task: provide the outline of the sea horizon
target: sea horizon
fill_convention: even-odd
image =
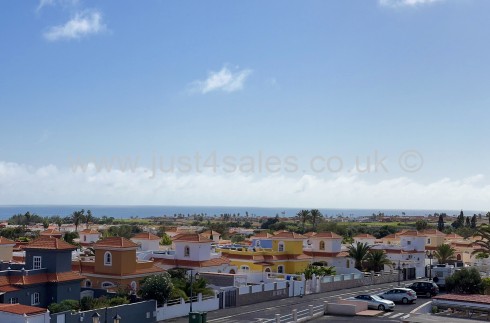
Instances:
[[[209,216],[219,216],[226,213],[244,216],[248,213],[249,215],[258,217],[267,216],[271,217],[277,214],[282,217],[291,217],[295,216],[297,212],[304,208],[279,207],[231,206],[189,206],[167,205],[0,205],[0,219],[5,220],[16,214],[29,212],[42,216],[53,216],[58,215],[63,217],[69,215],[74,211],[82,209],[91,210],[93,215],[97,217],[107,216],[121,219],[125,219],[133,217],[144,218],[168,216],[172,218],[174,214],[194,215],[192,214],[205,214]],[[367,216],[381,212],[388,216],[394,215],[407,216],[426,216],[436,213],[445,213],[449,215],[457,215],[462,210],[438,209],[376,209],[318,208],[324,216],[337,216],[358,217]],[[464,210],[465,216],[482,213],[486,215],[486,211]]]

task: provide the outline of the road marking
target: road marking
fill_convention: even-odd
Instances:
[[[410,316],[410,314],[408,314],[399,318],[403,320],[409,318]]]
[[[410,313],[414,314],[412,313],[415,313],[422,308],[428,304],[432,302],[433,301],[429,301],[419,306],[410,312]]]
[[[386,313],[382,315],[383,317],[388,316],[394,314],[390,312],[386,312]]]
[[[390,318],[395,318],[404,314],[405,313],[398,313],[396,314],[389,317]]]

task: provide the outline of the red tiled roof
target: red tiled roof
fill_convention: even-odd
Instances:
[[[44,283],[49,282],[62,282],[66,281],[81,280],[85,278],[76,272],[65,272],[63,273],[51,274],[43,273],[39,274],[29,275],[9,276],[9,285],[28,285]]]
[[[15,241],[0,236],[0,245],[15,245]]]
[[[132,239],[143,240],[159,240],[161,239],[157,236],[149,232],[143,232],[135,235]]]
[[[277,232],[271,239],[306,239],[306,237],[300,234],[292,232],[286,231],[279,231],[281,232]]]
[[[4,285],[6,286],[1,286],[0,288],[0,292],[11,292],[20,290],[20,288],[15,287],[11,285]]]
[[[490,295],[471,295],[463,294],[465,295],[459,294],[444,294],[442,295],[438,295],[434,297],[433,298],[433,299],[444,300],[457,301],[475,303],[486,304],[490,304]]]
[[[97,230],[92,228],[90,229],[85,229],[81,231],[80,232],[80,233],[87,234],[99,234],[101,233]]]
[[[463,237],[455,233],[450,233],[452,234],[446,234],[446,239],[463,239]]]
[[[177,242],[188,242],[207,243],[211,243],[215,241],[211,240],[205,236],[200,234],[194,233],[182,233],[177,235],[172,238],[172,241]]]
[[[318,233],[314,232],[308,232],[303,235],[308,238],[316,235]]]
[[[77,247],[57,238],[50,236],[40,236],[40,237],[32,241],[23,247],[25,249],[39,249],[60,250],[75,250]]]
[[[39,234],[42,236],[61,236],[62,234],[61,232],[56,230],[57,229],[47,229]]]
[[[219,258],[214,258],[209,260],[201,261],[182,260],[172,259],[155,258],[153,259],[155,262],[163,264],[178,267],[210,267],[219,266],[225,264],[229,264],[230,260],[225,257],[221,257]]]
[[[317,238],[334,239],[341,239],[343,238],[339,235],[333,232],[320,232],[322,233],[318,233],[313,237],[311,238]]]
[[[123,237],[110,237],[100,240],[92,246],[96,248],[99,247],[104,248],[102,247],[119,248],[137,248],[138,244],[134,243],[134,242]]]
[[[399,234],[401,236],[418,237],[426,237],[426,235],[418,231],[414,230],[410,230]]]
[[[255,234],[256,235],[250,237],[250,239],[268,238],[269,238],[273,236],[273,235],[267,232],[262,232]]]
[[[444,237],[447,235],[442,232],[436,229],[426,229],[421,231],[422,234],[432,236],[440,236]]]
[[[0,304],[0,312],[4,312],[9,313],[21,315],[33,315],[37,314],[46,313],[47,309],[39,307],[30,306],[18,304]]]

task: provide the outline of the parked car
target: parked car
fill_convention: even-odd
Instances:
[[[436,296],[439,292],[439,288],[434,282],[430,281],[421,281],[419,282],[415,282],[411,284],[406,286],[406,288],[409,288],[415,291],[417,295],[423,295],[429,298],[433,296]]]
[[[363,301],[367,301],[368,303],[368,308],[371,309],[376,309],[381,311],[392,310],[394,309],[395,305],[393,301],[387,300],[380,297],[376,295],[358,295],[354,297],[347,298],[348,300]]]
[[[416,292],[411,289],[407,288],[394,288],[379,294],[377,295],[384,299],[393,301],[394,302],[400,302],[404,304],[412,303],[417,299]]]

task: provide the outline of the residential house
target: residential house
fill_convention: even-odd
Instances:
[[[0,303],[16,303],[35,306],[45,307],[54,302],[60,302],[66,299],[80,300],[80,282],[85,278],[78,273],[71,271],[71,262],[72,252],[76,247],[61,240],[53,237],[45,236],[44,235],[24,246],[25,254],[25,263],[8,263],[4,262],[0,264]]]
[[[134,237],[133,236],[130,240],[139,245],[138,251],[142,251],[159,250],[161,238],[149,232],[144,232],[136,234]]]
[[[101,235],[101,233],[97,230],[93,228],[89,228],[91,229],[85,229],[79,232],[79,241],[82,246],[87,246],[96,242],[100,239]]]
[[[348,258],[348,252],[342,250],[342,236],[336,234],[332,232],[322,232],[314,235],[309,238],[310,244],[308,248],[304,248],[304,253],[312,258],[312,263],[321,262],[328,266],[333,266],[337,268],[353,268],[355,264],[353,259]]]
[[[221,239],[221,235],[217,232],[213,230],[208,230],[203,232],[200,234],[207,238],[214,241],[215,243],[219,243],[220,239]]]
[[[373,236],[369,234],[357,234],[357,235],[353,237],[354,241],[354,243],[366,243],[371,246],[375,244],[376,238]]]
[[[100,240],[91,246],[95,251],[95,256],[91,257],[82,257],[72,262],[73,269],[78,271],[86,277],[82,284],[85,287],[108,289],[116,287],[127,287],[134,291],[139,290],[139,283],[144,277],[163,272],[163,270],[155,265],[153,261],[147,260],[138,260],[136,254],[139,245],[123,237],[111,237]]]
[[[15,241],[0,236],[0,262],[5,261],[3,262],[8,262],[12,261],[13,255],[13,248],[16,244]]]
[[[40,236],[45,236],[52,237],[60,239],[62,238],[63,233],[57,230],[52,228],[49,228],[45,230],[41,232],[40,231]]]
[[[202,234],[194,233],[176,235],[173,239],[174,250],[170,250],[163,252],[155,252],[145,255],[145,259],[151,259],[161,268],[166,270],[174,268],[182,268],[200,272],[235,273],[237,268],[232,265],[229,259],[216,252],[213,246],[214,241]]]
[[[446,234],[436,229],[425,229],[427,230],[422,230],[421,233],[427,237],[426,244],[426,250],[434,250],[439,246],[445,243]]]
[[[0,304],[0,322],[17,323],[43,323],[50,322],[50,318],[49,311],[45,308],[23,305],[14,303],[16,304]]]

